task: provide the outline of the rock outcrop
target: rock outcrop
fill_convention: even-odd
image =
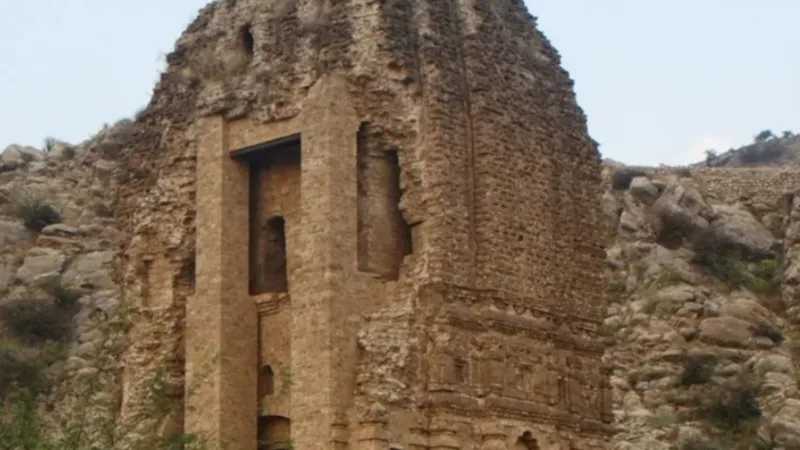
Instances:
[[[112,127],[103,130],[92,138],[77,146],[55,141],[47,151],[14,145],[5,149],[0,157],[0,318],[0,402],[6,407],[24,387],[40,394],[42,406],[47,408],[49,423],[54,426],[62,419],[75,415],[68,398],[86,385],[88,377],[96,372],[104,349],[110,349],[121,342],[122,335],[108,332],[109,318],[115,317],[120,305],[120,292],[113,259],[122,240],[114,217],[115,189],[111,179],[102,176],[96,148],[104,142]],[[121,370],[117,360],[104,366],[110,380]],[[119,395],[118,387],[111,383],[99,389],[97,393]]]
[[[606,353],[606,362],[613,367],[616,424],[620,427],[614,443],[617,449],[769,448],[794,449],[800,445],[800,428],[794,414],[799,400],[798,375],[800,340],[795,274],[798,260],[797,196],[784,190],[759,192],[759,201],[744,198],[734,203],[720,203],[706,175],[712,172],[677,170],[637,170],[621,167],[607,167],[606,176],[609,186],[603,201],[610,230],[607,250],[609,311],[604,325],[612,348]],[[736,170],[730,169],[726,183],[737,184]],[[630,183],[619,183],[620,178],[630,178]]]

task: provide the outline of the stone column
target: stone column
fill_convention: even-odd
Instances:
[[[186,432],[198,434],[225,448],[255,450],[257,433],[257,381],[258,317],[254,302],[248,296],[248,220],[249,188],[247,167],[231,158],[225,144],[225,121],[220,117],[210,117],[198,121],[197,179],[196,183],[197,221],[196,242],[196,295],[187,302],[186,331],[186,370],[187,396]]]
[[[356,266],[356,139],[359,123],[355,110],[350,102],[346,82],[332,75],[325,75],[310,89],[299,118],[302,143],[301,180],[301,215],[302,245],[296,254],[298,262],[290,278],[291,310],[291,348],[292,382],[291,402],[293,442],[296,450],[328,450],[332,447],[331,436],[334,420],[349,404],[353,389],[355,368],[352,363],[355,347],[351,337],[355,331],[348,321],[352,318],[345,306],[349,297],[347,276]]]

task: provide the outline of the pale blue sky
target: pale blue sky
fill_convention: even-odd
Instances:
[[[578,100],[589,116],[590,134],[600,142],[603,155],[631,164],[681,164],[702,159],[703,150],[712,147],[722,150],[749,142],[761,129],[800,131],[800,0],[525,0],[533,14],[539,17],[540,26],[563,56],[563,64],[575,79]],[[77,143],[105,124],[130,115],[146,104],[163,63],[161,59],[206,0],[0,0],[0,145],[0,149],[13,142],[39,146],[47,135]]]

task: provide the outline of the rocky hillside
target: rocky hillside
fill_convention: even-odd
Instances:
[[[775,136],[770,130],[765,130],[756,135],[753,143],[734,149],[730,149],[722,153],[711,150],[707,153],[706,160],[697,164],[697,166],[728,167],[753,166],[777,166],[800,163],[800,136],[789,130]]]
[[[605,325],[612,347],[605,357],[613,370],[616,421],[620,431],[616,438],[616,449],[800,449],[800,394],[798,390],[800,354],[798,287],[800,280],[800,198],[789,192],[775,191],[775,195],[743,196],[741,201],[720,201],[730,189],[708,192],[710,174],[681,170],[636,170],[617,166],[606,168],[607,191],[604,196],[604,209],[611,228],[607,251],[609,308]],[[725,172],[732,186],[738,182],[736,171]]]
[[[94,393],[120,388],[112,382],[118,367],[113,358],[106,360],[103,375],[108,375],[104,385],[99,385],[98,355],[122,342],[122,330],[109,329],[109,319],[119,316],[120,297],[114,265],[121,239],[115,220],[114,162],[107,157],[120,148],[128,122],[124,121],[107,128],[77,147],[49,139],[44,149],[14,145],[7,147],[0,155],[0,307],[0,421],[0,448],[59,448],[63,447],[26,446],[38,441],[38,427],[25,413],[27,393],[37,394],[41,414],[57,429],[70,430],[60,419],[84,417],[88,401],[76,407],[68,402],[67,393],[75,394],[81,386],[90,386]]]

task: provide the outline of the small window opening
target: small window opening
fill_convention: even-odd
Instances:
[[[250,24],[241,28],[241,42],[245,53],[248,57],[252,57],[254,54],[255,43]]]
[[[258,385],[258,391],[259,399],[267,395],[272,395],[274,392],[274,374],[273,370],[270,365],[262,366],[259,372]]]
[[[537,440],[530,431],[526,431],[519,437],[515,445],[515,450],[541,450]]]
[[[461,358],[456,358],[454,364],[456,381],[459,383],[464,383],[467,379],[467,364],[465,360]]]

